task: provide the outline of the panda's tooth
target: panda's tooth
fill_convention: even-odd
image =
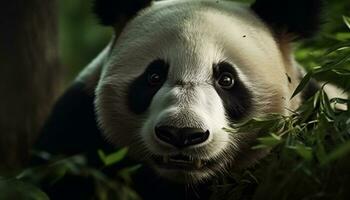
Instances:
[[[169,156],[165,155],[164,157],[163,155],[163,161],[164,163],[168,163],[169,161]]]
[[[202,161],[200,159],[196,159],[194,162],[196,168],[198,169],[202,167]]]

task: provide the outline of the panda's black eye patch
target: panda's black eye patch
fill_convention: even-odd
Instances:
[[[221,98],[225,107],[226,113],[232,121],[237,121],[248,115],[251,109],[252,105],[252,96],[250,91],[246,87],[243,82],[239,78],[237,72],[234,67],[234,66],[227,62],[221,62],[213,65],[213,76],[214,82],[213,84],[217,92]]]
[[[128,101],[130,110],[137,114],[140,114],[146,111],[150,104],[154,95],[155,95],[164,83],[166,81],[169,65],[168,63],[161,59],[156,59],[149,64],[144,72],[131,83],[129,88],[128,97]]]
[[[163,84],[165,80],[167,73],[168,69],[168,65],[164,60],[158,59],[149,64],[148,68],[147,68],[145,73],[147,74],[147,81],[149,85],[150,86],[154,87],[155,86]]]

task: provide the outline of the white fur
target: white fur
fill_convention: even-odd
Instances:
[[[75,81],[80,82],[82,82],[86,84],[86,88],[88,92],[93,94],[100,77],[100,74],[105,63],[108,58],[108,54],[110,50],[110,44],[100,52],[100,53],[89,65],[85,67],[85,69],[81,72],[79,74],[76,78]]]
[[[156,139],[154,135],[154,127],[158,124],[174,125],[180,127],[198,127],[211,132],[209,140],[202,144],[186,149],[182,153],[208,159],[217,160],[218,168],[187,175],[199,180],[224,170],[226,165],[234,163],[239,166],[237,155],[256,137],[253,133],[245,134],[241,133],[231,134],[222,129],[230,126],[221,100],[211,83],[212,77],[212,64],[222,61],[227,61],[233,65],[247,88],[253,92],[254,100],[254,108],[249,116],[259,116],[274,112],[285,113],[287,108],[291,107],[289,100],[291,93],[286,77],[286,66],[281,52],[269,29],[255,15],[246,5],[223,1],[185,1],[174,0],[158,2],[142,12],[127,25],[110,51],[110,58],[105,60],[100,80],[96,89],[96,109],[99,122],[107,138],[113,143],[119,146],[129,146],[132,154],[137,158],[147,160],[149,155],[158,155],[177,154],[178,150]],[[164,59],[170,63],[169,77],[165,84],[154,97],[151,104],[146,113],[139,115],[131,113],[127,106],[127,99],[128,87],[133,80],[144,72],[149,63],[158,58]],[[258,154],[246,152],[246,163],[252,163],[258,158]],[[185,85],[175,85],[178,80],[182,81]],[[168,171],[160,170],[162,174],[168,175]]]

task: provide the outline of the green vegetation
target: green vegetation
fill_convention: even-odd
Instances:
[[[291,116],[272,115],[265,118],[253,119],[235,128],[245,130],[259,128],[264,135],[259,140],[259,144],[252,148],[259,149],[264,148],[271,149],[271,153],[258,164],[252,168],[239,172],[232,172],[232,177],[213,187],[216,197],[223,196],[227,199],[329,199],[348,199],[350,195],[349,187],[350,183],[350,110],[338,110],[334,104],[350,107],[350,99],[329,99],[321,89],[296,111],[291,112]],[[0,178],[0,199],[28,199],[45,200],[49,198],[40,190],[40,185],[55,183],[65,176],[72,175],[91,178],[96,183],[95,194],[96,199],[102,200],[114,198],[119,199],[138,199],[137,195],[130,186],[131,182],[130,175],[138,169],[140,165],[123,168],[115,172],[115,177],[106,177],[101,170],[89,167],[83,155],[73,157],[65,158],[50,158],[50,162],[46,165],[24,170],[14,177],[8,178]],[[327,24],[319,37],[305,42],[299,45],[296,54],[297,59],[307,69],[308,73],[296,90],[296,94],[300,92],[311,78],[337,84],[349,92],[350,88],[350,21],[348,17],[341,15],[350,10],[350,5],[347,0],[332,1],[328,6],[330,14],[326,19],[331,22]],[[68,68],[69,80],[103,48],[111,34],[110,30],[98,27],[97,23],[90,14],[88,1],[80,1],[63,0],[60,7],[61,13],[60,31],[62,63]],[[121,161],[127,153],[127,149],[122,149],[114,154],[108,155],[101,151],[97,151],[101,160],[107,167]],[[49,155],[41,152],[40,156],[47,158]]]
[[[300,107],[297,111],[293,111],[290,116],[272,115],[268,117],[259,119],[253,119],[237,127],[240,131],[250,130],[258,128],[265,135],[257,140],[261,143],[252,148],[259,149],[263,148],[272,149],[271,153],[256,166],[243,172],[232,172],[232,178],[238,182],[233,183],[227,182],[216,189],[216,193],[231,199],[267,199],[271,200],[292,199],[348,199],[350,195],[348,188],[350,184],[350,175],[349,171],[350,163],[350,110],[339,110],[338,107],[350,108],[350,99],[343,99],[337,98],[329,99],[321,87],[317,93]],[[343,19],[348,32],[339,32],[319,43],[305,43],[298,53],[300,60],[305,63],[309,63],[309,71],[295,91],[295,95],[302,91],[311,78],[315,78],[326,81],[325,86],[330,81],[342,86],[348,94],[350,91],[350,19],[344,15]],[[333,45],[324,48],[328,39],[333,40]],[[304,56],[305,54],[312,55],[311,58]]]
[[[9,178],[0,178],[0,199],[3,200],[11,199],[22,200],[47,200],[49,199],[45,193],[41,189],[41,187],[49,187],[57,183],[64,178],[74,176],[80,177],[86,181],[92,181],[95,187],[91,198],[100,200],[119,199],[132,200],[140,199],[135,191],[130,186],[132,173],[139,169],[140,165],[124,167],[115,171],[114,176],[108,177],[102,171],[109,166],[117,163],[124,159],[127,153],[127,148],[123,148],[116,152],[109,155],[107,155],[99,149],[98,152],[101,160],[104,164],[104,166],[100,168],[95,168],[88,165],[85,155],[78,155],[70,157],[52,157],[50,154],[43,152],[36,153],[36,156],[48,161],[48,163],[44,165],[40,165],[36,167],[26,169],[19,173],[17,176]]]

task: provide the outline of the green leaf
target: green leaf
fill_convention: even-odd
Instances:
[[[335,36],[338,41],[346,41],[350,40],[350,32],[337,32]]]
[[[320,91],[317,91],[315,95],[314,96],[313,104],[313,108],[316,108],[318,106],[319,102],[320,95]]]
[[[3,200],[49,200],[48,196],[38,188],[35,186],[25,182],[20,181],[16,179],[0,179],[0,199]]]
[[[309,82],[313,75],[313,72],[308,72],[310,73],[307,73],[301,81],[298,86],[295,90],[291,98],[290,99],[294,98],[297,95],[304,89]]]
[[[123,178],[125,182],[131,184],[132,180],[131,175],[141,168],[143,166],[139,164],[137,165],[126,168],[123,169],[118,172],[119,176]]]
[[[339,67],[340,66],[342,66],[348,62],[350,58],[350,54],[346,53],[342,53],[337,56],[338,57],[332,60],[332,61],[325,64],[321,67],[314,70],[314,74],[322,74],[322,73],[330,71],[335,69]]]
[[[343,16],[343,20],[347,27],[350,29],[350,18],[346,16]]]
[[[98,150],[98,154],[101,160],[105,163],[106,157],[105,153],[101,150]]]
[[[333,72],[339,75],[344,76],[350,76],[350,70],[346,69],[336,69],[332,70]]]
[[[332,108],[328,97],[324,90],[322,90],[320,94],[322,95],[320,95],[321,105],[320,103],[321,107],[321,111],[327,116],[329,120],[333,120],[335,118],[335,114],[333,109]]]
[[[350,47],[350,42],[342,42],[342,43],[335,45],[328,49],[325,54],[327,55],[332,53],[341,49]]]
[[[281,137],[275,134],[270,134],[270,136],[258,138],[257,140],[261,143],[260,144],[253,147],[251,148],[253,149],[257,149],[273,147],[281,143],[282,141]]]
[[[101,159],[106,166],[109,166],[117,163],[123,159],[124,159],[127,154],[128,150],[128,148],[123,148],[118,151],[109,155],[105,155],[105,154],[102,150],[98,150],[98,153]]]
[[[289,146],[288,148],[295,150],[299,156],[300,155],[303,158],[308,161],[311,161],[312,157],[312,148],[310,147],[305,146],[303,143],[299,142],[294,146]]]
[[[340,145],[334,150],[329,154],[327,155],[326,156],[321,163],[323,166],[328,164],[331,163],[331,162],[341,158],[350,153],[350,141],[347,141],[347,142]]]
[[[330,103],[342,104],[346,104],[350,103],[350,99],[335,98],[332,98],[330,101]]]

